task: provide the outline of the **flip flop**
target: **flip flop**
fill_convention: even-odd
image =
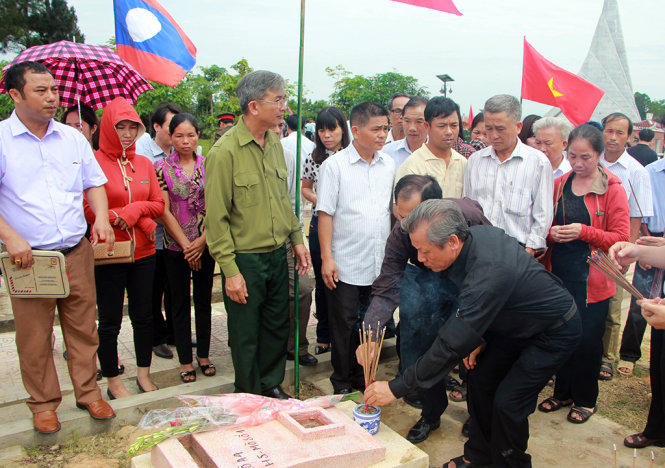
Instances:
[[[617,371],[620,375],[625,376],[629,376],[633,374],[635,363],[628,361],[620,360],[620,361],[617,367]]]
[[[584,423],[597,411],[597,407],[594,407],[592,411],[581,407],[574,406],[570,411],[567,416],[567,420],[572,423],[576,424],[580,424]],[[572,417],[573,413],[578,415],[582,418],[579,420]]]
[[[644,433],[637,433],[627,436],[624,440],[624,445],[630,448],[644,448],[653,445],[660,447],[665,446],[665,440],[659,439],[650,439],[644,436]]]
[[[464,461],[463,456],[459,456],[452,459],[448,462],[444,464],[442,468],[451,468],[451,463],[455,463],[455,468],[479,468],[488,467],[491,465],[480,465],[469,462]]]
[[[611,363],[607,362],[602,362],[600,371],[598,379],[601,380],[605,381],[609,381],[613,379],[614,373],[613,365]],[[603,372],[608,374],[610,375],[604,375],[602,374]]]
[[[180,377],[182,382],[184,383],[188,383],[195,382],[196,380],[196,373],[195,369],[190,371],[186,371],[180,372]],[[187,380],[185,379],[189,377],[194,377],[193,379]]]
[[[563,401],[553,397],[551,397],[542,401],[537,407],[539,411],[546,413],[553,412],[558,410],[564,407],[570,406],[573,402],[573,400]],[[545,404],[549,405],[549,408],[544,407]]]
[[[205,377],[211,377],[215,375],[216,374],[216,370],[215,365],[211,363],[206,365],[201,364],[201,363],[197,357],[197,362],[203,373]],[[213,372],[208,372],[211,371]]]
[[[461,402],[466,401],[467,397],[467,386],[465,385],[456,385],[451,391],[449,395],[450,400],[457,402]],[[454,392],[458,393],[462,396],[458,397],[457,397],[453,395]]]

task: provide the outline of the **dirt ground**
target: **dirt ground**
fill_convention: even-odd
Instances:
[[[90,437],[76,438],[67,443],[53,446],[27,449],[27,456],[8,465],[13,467],[96,468],[129,467],[131,458],[127,455],[127,451],[140,435],[148,434],[152,431],[140,430],[133,426],[125,426],[118,431]],[[637,368],[636,375],[629,377],[616,377],[612,382],[600,382],[599,414],[625,426],[631,431],[640,431],[645,421],[650,399],[648,375],[644,368]],[[382,409],[384,412],[383,421],[401,433],[403,413],[413,410],[400,400]],[[320,388],[307,381],[302,381],[300,389],[301,399],[325,394]],[[396,369],[396,360],[392,360],[380,366],[378,378],[388,378]],[[466,412],[459,406],[451,406],[447,412],[451,418],[460,422],[465,420]],[[436,441],[427,441],[418,446],[426,452],[435,449]],[[541,397],[551,396],[552,389],[547,386],[543,391]],[[285,390],[293,395],[293,386],[286,385]]]

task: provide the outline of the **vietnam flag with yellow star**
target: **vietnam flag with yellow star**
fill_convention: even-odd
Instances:
[[[574,125],[580,125],[588,121],[605,92],[601,89],[583,78],[568,71],[552,63],[535,50],[524,38],[523,76],[522,83],[521,98],[553,106],[559,108],[565,117]]]

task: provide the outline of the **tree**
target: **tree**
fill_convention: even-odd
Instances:
[[[339,65],[333,68],[329,67],[325,70],[331,78],[335,79],[334,90],[330,97],[332,104],[342,109],[348,116],[353,106],[361,102],[370,101],[385,106],[392,95],[396,92],[401,92],[411,95],[425,95],[426,91],[421,87],[416,78],[398,73],[394,71],[366,77],[361,75],[354,75]]]
[[[68,6],[66,0],[0,0],[0,49],[0,53],[17,52],[29,47],[75,38],[77,42],[84,42],[84,37],[77,25],[77,16],[74,8]]]
[[[665,118],[665,99],[657,100],[652,100],[649,95],[639,92],[635,92],[634,97],[640,116],[643,120],[647,118],[647,113],[653,113],[653,120],[660,120],[661,118]]]
[[[0,94],[0,120],[3,120],[9,117],[14,107],[13,102],[11,98],[8,94]],[[5,60],[0,60],[0,70],[5,67],[9,62]]]

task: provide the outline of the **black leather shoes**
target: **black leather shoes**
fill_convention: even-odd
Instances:
[[[326,353],[330,351],[330,347],[329,345],[327,346],[316,346],[315,349],[315,354],[318,355]]]
[[[470,416],[465,422],[462,427],[462,431],[461,431],[464,436],[468,438],[469,437],[470,423]]]
[[[292,397],[284,392],[280,386],[277,386],[272,389],[265,392],[263,392],[263,396],[279,399],[286,400]]]
[[[173,353],[169,347],[164,343],[161,344],[156,346],[153,346],[153,353],[157,356],[161,358],[167,359],[171,359],[174,357]]]
[[[411,406],[417,409],[422,409],[422,406],[423,408],[422,402],[419,398],[417,393],[413,393],[415,394],[409,394],[403,397],[403,401],[410,406]]]
[[[313,366],[317,364],[318,364],[318,360],[311,354],[310,353],[306,353],[306,354],[299,355],[299,364],[305,366]],[[290,353],[287,353],[287,360],[292,361],[294,360],[294,355]]]
[[[428,437],[430,433],[440,427],[440,420],[438,420],[434,423],[427,423],[423,416],[418,421],[410,430],[407,435],[407,440],[412,443],[415,444],[425,441]]]

